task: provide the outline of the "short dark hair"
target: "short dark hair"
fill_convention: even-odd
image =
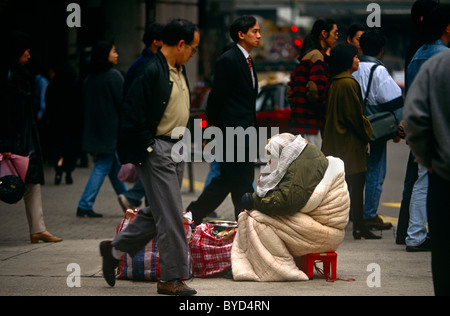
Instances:
[[[256,18],[252,16],[246,15],[238,17],[236,20],[234,20],[230,27],[230,31],[229,32],[230,36],[235,43],[238,43],[239,39],[239,33],[240,31],[246,34],[250,28],[254,26],[257,22]]]
[[[329,62],[330,74],[332,77],[341,73],[348,70],[348,69],[352,68],[353,62],[354,57],[358,54],[357,48],[353,45],[346,43],[342,43],[344,44],[339,44],[332,48],[330,54]]]
[[[352,40],[358,31],[363,31],[365,32],[367,30],[365,26],[361,24],[352,24],[348,30],[346,40],[349,36]]]
[[[447,26],[450,24],[450,10],[448,6],[440,5],[432,10],[428,15],[424,16],[423,23],[425,38],[428,41],[434,41],[440,39]]]
[[[101,40],[93,47],[90,64],[90,69],[92,73],[98,73],[106,71],[113,66],[108,60],[109,54],[115,43],[111,40]]]
[[[414,24],[416,25],[420,25],[422,21],[421,18],[426,16],[427,15],[435,8],[439,5],[439,3],[433,0],[418,0],[416,1],[415,1],[411,9],[411,18]]]
[[[151,46],[154,40],[163,40],[162,31],[164,27],[164,26],[158,23],[152,23],[148,24],[145,30],[142,41],[143,41],[146,47],[147,47]]]
[[[174,19],[164,26],[162,33],[163,35],[163,41],[166,45],[173,46],[177,45],[182,39],[188,44],[192,43],[194,39],[195,32],[198,32],[198,27],[190,21],[185,19]]]
[[[360,41],[360,46],[362,50],[364,55],[375,57],[376,56],[381,52],[384,47],[386,43],[386,40],[381,31],[373,29],[370,29],[367,31],[361,36]]]

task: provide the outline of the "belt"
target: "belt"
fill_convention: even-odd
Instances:
[[[169,136],[157,136],[156,139],[159,139],[173,143],[176,143],[180,141],[181,139],[182,141],[183,136],[181,135],[180,134],[179,138],[173,138]]]

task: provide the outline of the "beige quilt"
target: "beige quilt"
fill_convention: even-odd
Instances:
[[[271,217],[256,210],[241,212],[238,222],[239,228],[234,240],[231,255],[232,271],[234,280],[269,281],[285,281],[308,280],[306,274],[297,267],[294,259],[309,253],[331,252],[336,250],[343,240],[345,234],[344,230],[348,222],[350,203],[349,194],[345,180],[344,163],[339,158],[327,157],[329,165],[323,179],[317,186],[304,208],[292,216],[283,216]]]

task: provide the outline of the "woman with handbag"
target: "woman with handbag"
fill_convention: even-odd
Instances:
[[[32,78],[25,66],[30,58],[31,39],[29,35],[19,32],[15,32],[11,35],[10,58],[6,81],[3,80],[0,107],[0,151],[4,159],[10,159],[12,153],[23,156],[29,156],[29,164],[25,179],[25,186],[24,201],[30,232],[30,239],[33,244],[40,241],[49,242],[58,242],[63,240],[54,236],[46,230],[44,221],[41,194],[41,186],[44,182],[43,160],[35,118],[33,110]]]
[[[346,178],[350,193],[350,201],[353,214],[353,239],[377,239],[382,238],[375,235],[365,226],[363,218],[363,192],[365,183],[366,161],[367,148],[372,135],[372,127],[366,116],[360,86],[351,74],[359,68],[358,49],[350,44],[339,44],[331,50],[330,59],[330,71],[332,79],[327,106],[327,115],[324,132],[322,150],[325,155],[339,157],[344,161]]]

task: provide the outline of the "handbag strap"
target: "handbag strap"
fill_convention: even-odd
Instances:
[[[10,161],[16,172],[19,177],[21,177],[21,176],[13,161],[13,159],[6,159],[4,158],[0,161],[3,162],[6,160]]]
[[[376,64],[371,67],[371,71],[370,72],[368,84],[364,100],[364,104],[367,104],[367,102],[371,86],[372,78],[373,80],[373,76],[375,69],[380,65]]]

